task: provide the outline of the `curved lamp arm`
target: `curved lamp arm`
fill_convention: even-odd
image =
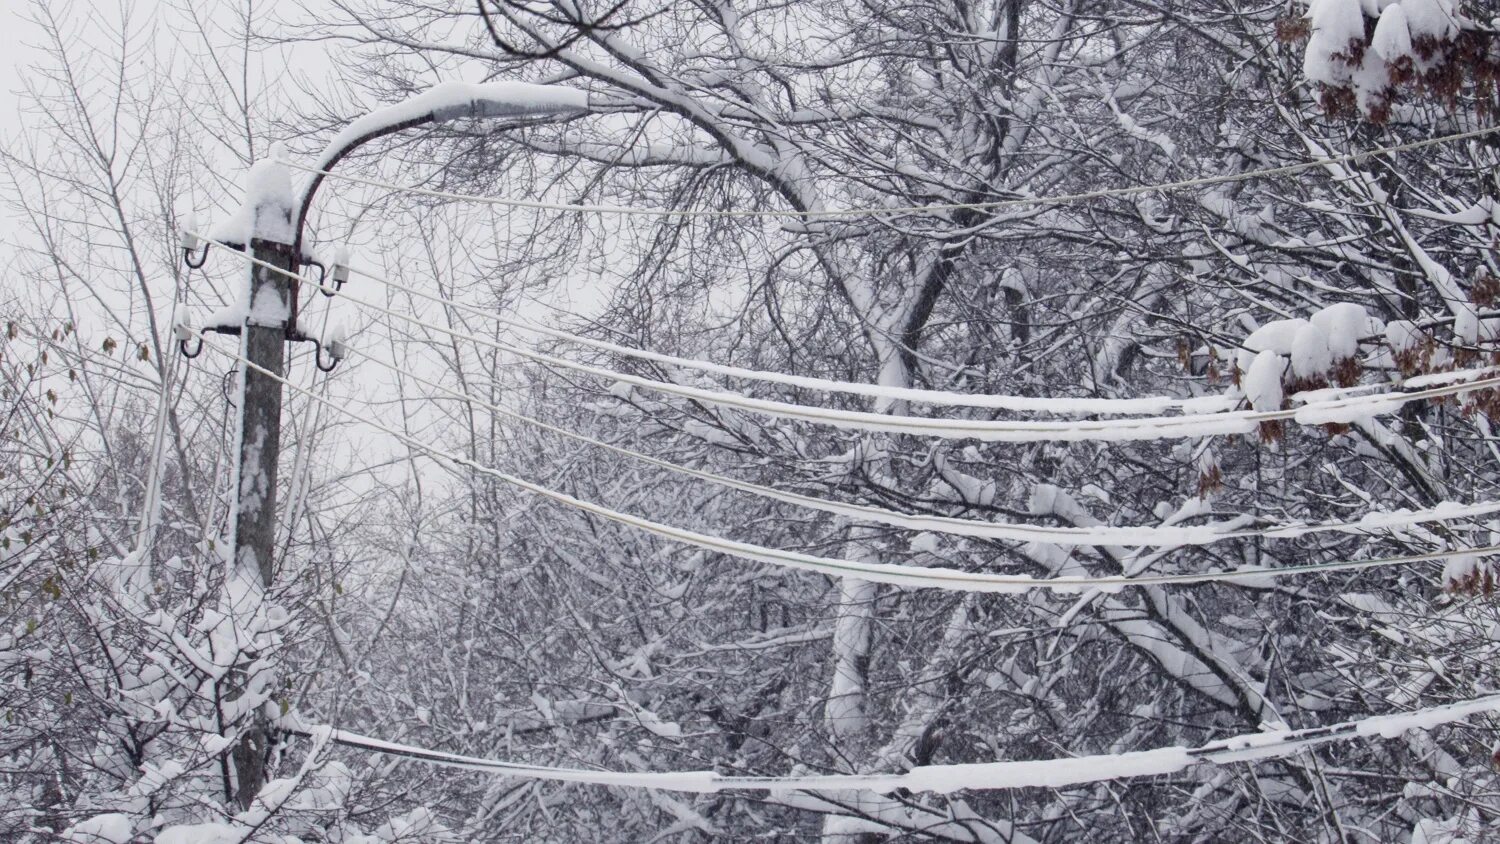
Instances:
[[[365,143],[411,128],[463,118],[486,119],[573,115],[591,112],[591,98],[587,92],[571,88],[516,82],[495,82],[475,84],[450,82],[443,83],[396,104],[376,110],[352,123],[333,139],[315,161],[312,174],[301,194],[295,225],[294,255],[302,255],[304,226],[315,194],[329,171],[353,151]]]
[[[319,286],[328,296],[327,283],[332,274],[335,291],[341,289],[348,276],[347,266],[337,262],[331,272],[328,267],[304,254],[304,229],[312,201],[327,172],[361,145],[406,129],[463,118],[482,119],[577,115],[592,111],[589,93],[571,88],[516,82],[495,82],[476,84],[451,82],[437,85],[400,103],[378,109],[358,119],[339,133],[316,159],[310,176],[294,203],[297,207],[292,248],[292,270],[297,271],[299,262],[319,268]],[[330,372],[344,356],[339,342],[327,347],[318,339],[302,336],[296,328],[298,321],[298,282],[294,274],[291,284],[291,316],[286,328],[288,340],[311,340],[315,345],[315,362],[319,370]],[[187,265],[197,269],[206,260],[209,244],[201,242],[189,227],[183,231],[181,245]],[[195,358],[202,352],[202,339],[199,335],[196,346],[189,345],[192,337],[179,337],[180,348],[186,358]],[[195,257],[195,251],[201,248],[202,255]]]

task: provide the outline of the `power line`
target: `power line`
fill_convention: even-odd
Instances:
[[[435,382],[407,369],[351,347],[349,352],[419,384],[543,430],[676,473],[787,504],[916,531],[930,531],[992,539],[1098,545],[1143,546],[1203,545],[1228,539],[1249,538],[1292,538],[1312,533],[1328,532],[1369,533],[1375,530],[1438,521],[1453,521],[1500,512],[1500,501],[1410,511],[1374,514],[1365,519],[1348,522],[1285,523],[1268,528],[1238,529],[1223,523],[1191,526],[1126,526],[1062,527],[993,522],[932,515],[902,513],[873,506],[839,502],[752,483],[654,457],[536,419],[512,409]]]
[[[386,434],[427,456],[447,461],[572,508],[673,541],[747,560],[842,577],[848,576],[910,588],[940,588],[961,591],[1016,594],[1042,588],[1068,592],[1092,589],[1114,590],[1130,586],[1187,584],[1260,579],[1282,575],[1359,569],[1437,561],[1462,553],[1483,556],[1500,553],[1500,545],[1373,560],[1341,561],[1275,569],[1240,569],[1194,574],[1040,578],[879,563],[861,563],[760,546],[714,536],[637,517],[547,488],[426,443],[294,384],[239,355],[205,342],[206,346],[276,380],[288,388]]]
[[[1373,513],[1359,520],[1338,522],[1283,523],[1264,528],[1234,529],[1222,525],[1156,526],[1147,525],[1078,527],[1000,523],[935,515],[903,513],[873,506],[835,501],[760,485],[657,458],[539,420],[509,408],[448,387],[353,347],[349,352],[461,401],[470,402],[525,424],[673,472],[784,503],[916,531],[929,531],[1002,540],[1051,542],[1076,545],[1163,546],[1201,545],[1223,540],[1250,538],[1293,538],[1308,534],[1327,532],[1363,533],[1432,522],[1451,522],[1500,512],[1500,501],[1460,505],[1449,503],[1430,508]],[[69,349],[20,324],[17,330],[56,347],[59,351],[85,359],[95,357],[91,351]]]
[[[751,209],[732,210],[690,209],[651,209],[609,205],[556,203],[464,194],[396,184],[290,162],[282,162],[292,168],[335,179],[396,192],[439,199],[551,211],[593,213],[633,216],[715,218],[779,218],[820,219],[895,216],[962,210],[996,210],[1009,208],[1059,205],[1094,199],[1131,196],[1294,174],[1329,165],[1358,162],[1379,156],[1411,151],[1451,142],[1473,139],[1500,132],[1500,125],[1359,152],[1343,154],[1284,166],[1141,186],[1111,188],[1070,194],[969,203],[940,203],[925,205],[866,208],[821,209],[804,211]]]
[[[1090,441],[1135,441],[1253,433],[1259,422],[1290,419],[1303,424],[1326,424],[1391,411],[1410,401],[1462,394],[1500,386],[1500,377],[1474,380],[1463,384],[1310,403],[1299,408],[1271,411],[1244,410],[1179,416],[1102,420],[1033,421],[1023,422],[909,416],[833,409],[763,399],[652,380],[562,358],[442,326],[352,296],[270,264],[220,242],[203,237],[203,241],[260,266],[338,294],[355,304],[420,327],[536,362],[650,390],[751,413],[871,433],[891,433],[949,439],[973,439],[989,442]]]
[[[516,329],[536,333],[559,340],[633,358],[725,376],[813,390],[938,405],[1057,414],[1136,414],[1159,413],[1171,408],[1206,408],[1227,404],[1225,396],[1214,396],[1186,398],[1163,396],[1122,399],[1038,397],[1014,395],[981,395],[857,383],[736,367],[633,348],[507,317],[496,312],[427,292],[360,268],[350,267],[351,272],[388,287]],[[1375,385],[1363,385],[1344,391],[1370,389]]]
[[[389,756],[412,759],[440,766],[539,780],[702,793],[749,790],[770,792],[864,790],[886,793],[902,787],[914,792],[950,793],[961,790],[1003,790],[1031,787],[1061,788],[1111,780],[1172,774],[1196,764],[1221,764],[1283,758],[1322,744],[1374,736],[1394,738],[1411,729],[1429,729],[1500,709],[1500,695],[1494,695],[1397,714],[1373,716],[1322,727],[1268,731],[1244,734],[1190,748],[1174,746],[1142,751],[1055,759],[919,766],[903,773],[766,776],[723,775],[715,771],[629,772],[576,769],[517,763],[449,753],[377,739],[325,726],[302,726],[293,722],[284,725],[285,732]]]

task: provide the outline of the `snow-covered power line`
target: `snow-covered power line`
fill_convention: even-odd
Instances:
[[[702,793],[747,790],[775,792],[861,789],[885,793],[902,788],[915,792],[949,793],[961,790],[1001,790],[1033,787],[1062,788],[1116,779],[1174,774],[1197,764],[1224,764],[1287,757],[1321,744],[1373,737],[1394,738],[1411,729],[1427,730],[1500,709],[1500,695],[1494,695],[1403,713],[1374,716],[1321,727],[1276,730],[1238,735],[1192,748],[1175,746],[1139,751],[1055,759],[918,766],[902,773],[766,776],[723,775],[715,771],[629,772],[574,769],[510,762],[456,754],[382,740],[325,726],[305,726],[285,718],[281,729],[292,734],[326,740],[342,746],[459,769],[541,780]]]
[[[755,414],[826,425],[847,430],[993,442],[1137,441],[1253,433],[1263,421],[1292,420],[1301,424],[1351,423],[1370,416],[1393,412],[1408,402],[1467,393],[1500,386],[1500,377],[1484,378],[1461,384],[1313,402],[1298,408],[1269,411],[1241,410],[1201,414],[1101,420],[1052,420],[1016,421],[912,416],[833,409],[750,397],[734,393],[663,382],[587,364],[438,325],[319,284],[221,243],[204,237],[207,242],[256,265],[281,273],[341,296],[356,305],[453,338],[485,346],[540,364],[554,366],[610,381]]]
[[[634,348],[512,318],[481,307],[444,297],[351,265],[349,271],[387,287],[512,328],[619,355],[734,378],[752,380],[817,391],[858,395],[872,398],[937,405],[1068,415],[1113,415],[1158,414],[1174,408],[1187,409],[1198,415],[1231,410],[1236,399],[1223,395],[1189,397],[1157,396],[1124,399],[1077,397],[1047,397],[993,394],[971,394],[842,381],[737,367]],[[1383,386],[1368,384],[1353,387],[1318,389],[1319,401],[1355,396]],[[1457,370],[1438,374],[1438,383],[1476,377],[1480,373],[1494,373],[1495,367],[1478,370]]]
[[[1254,582],[1284,575],[1350,570],[1440,561],[1456,555],[1486,556],[1500,553],[1500,546],[1458,549],[1404,557],[1341,561],[1275,569],[1254,567],[1193,574],[1039,578],[882,563],[863,563],[771,548],[705,534],[634,516],[536,484],[418,439],[299,386],[233,352],[205,343],[208,347],[275,380],[292,391],[384,433],[412,449],[433,458],[443,460],[561,504],[669,540],[750,561],[842,577],[850,576],[907,588],[939,588],[960,591],[1017,594],[1044,588],[1069,593],[1091,589],[1116,590],[1131,586],[1180,585],[1216,582]]]
[[[395,192],[446,200],[552,211],[659,217],[763,218],[828,219],[870,217],[888,217],[965,210],[998,210],[1010,208],[1054,206],[1095,199],[1126,197],[1289,175],[1332,165],[1358,162],[1385,155],[1411,151],[1447,143],[1483,137],[1500,131],[1500,125],[1359,152],[1326,157],[1284,166],[1147,185],[1103,189],[1069,194],[966,203],[935,203],[930,205],[796,210],[745,209],[741,210],[643,208],[609,205],[557,203],[465,194],[391,183],[290,162],[287,166],[320,176]]]
[[[1173,408],[1192,408],[1201,412],[1229,408],[1222,396],[1184,398],[1163,396],[1122,399],[1038,397],[1014,395],[982,395],[849,382],[724,365],[629,347],[507,317],[489,310],[427,292],[357,267],[350,267],[351,272],[388,287],[513,328],[623,356],[739,379],[752,380],[811,390],[936,405],[1057,414],[1113,414],[1117,415],[1162,413]]]
[[[1339,522],[1287,523],[1261,528],[1240,528],[1241,520],[1200,525],[1060,527],[984,521],[945,516],[902,513],[878,507],[834,501],[748,482],[654,457],[536,419],[512,409],[430,380],[408,369],[350,347],[347,352],[429,388],[447,394],[450,398],[485,408],[499,414],[552,433],[682,475],[787,504],[905,529],[1002,540],[1047,542],[1082,545],[1159,546],[1203,545],[1224,540],[1246,538],[1292,538],[1314,533],[1331,532],[1362,533],[1429,522],[1459,520],[1500,513],[1500,502],[1450,503],[1431,508],[1371,514],[1360,520]]]

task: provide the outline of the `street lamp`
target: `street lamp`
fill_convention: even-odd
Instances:
[[[362,145],[403,130],[460,119],[505,119],[583,114],[591,110],[588,93],[574,89],[517,82],[471,84],[449,82],[357,119],[335,137],[307,170],[312,174],[298,196],[292,192],[288,165],[271,158],[250,167],[243,206],[226,222],[222,237],[210,237],[252,255],[248,284],[233,306],[201,329],[241,337],[240,392],[233,493],[237,502],[231,545],[228,578],[266,590],[273,584],[277,472],[286,341],[310,341],[318,346],[318,366],[323,369],[322,342],[298,329],[301,266],[310,264],[320,269],[320,290],[329,279],[327,269],[304,251],[304,231],[311,204],[328,171]],[[232,753],[236,776],[233,799],[246,810],[265,781],[270,739],[267,718],[258,713]],[[209,246],[194,235],[183,239],[184,258],[190,267],[201,267]],[[332,278],[336,289],[347,279],[347,260],[335,261]]]
[[[232,218],[238,220],[231,235],[212,239],[243,252],[249,247],[255,259],[272,263],[293,275],[282,275],[263,266],[251,264],[252,275],[281,275],[278,285],[290,288],[284,298],[290,312],[283,325],[285,341],[312,342],[317,350],[318,367],[330,372],[338,360],[336,353],[325,367],[321,340],[301,332],[297,318],[300,311],[300,282],[296,275],[303,265],[319,269],[319,289],[330,297],[329,280],[336,292],[347,281],[349,270],[346,260],[335,259],[332,271],[304,249],[305,225],[315,196],[331,169],[364,144],[412,128],[460,119],[507,119],[581,114],[590,111],[589,94],[575,89],[518,82],[473,83],[445,82],[395,105],[384,107],[354,121],[335,137],[309,167],[300,167],[311,174],[295,204],[296,216],[290,222],[290,249],[271,248],[261,255],[260,245],[286,247],[285,240],[256,229],[259,208],[253,191],[247,190],[246,203]],[[187,267],[195,269],[203,267],[210,247],[188,225],[181,235],[181,246]],[[200,330],[238,336],[244,323],[238,310],[228,319],[212,320]],[[196,358],[201,351],[201,341],[193,348],[185,338],[179,342],[185,357]],[[247,300],[253,301],[263,286],[253,280]]]

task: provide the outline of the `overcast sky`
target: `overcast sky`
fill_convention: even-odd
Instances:
[[[19,74],[20,66],[24,59],[22,48],[21,28],[10,25],[15,18],[9,18],[4,26],[0,26],[0,89],[0,118],[7,132],[12,130],[15,120],[16,103],[13,90],[19,86]]]
[[[34,54],[26,45],[33,39],[34,30],[21,14],[22,0],[0,0],[0,42],[0,142],[7,140],[18,130],[18,115],[19,99],[15,92],[20,86],[22,69],[31,61]],[[11,261],[10,245],[15,227],[8,223],[10,210],[0,206],[0,269]]]
[[[25,99],[17,94],[22,85],[22,78],[31,67],[43,58],[41,51],[32,47],[43,39],[40,27],[31,22],[35,0],[0,0],[0,144],[14,138],[20,129],[20,109]],[[121,7],[113,2],[94,3],[89,0],[76,0],[70,5],[59,2],[48,10],[59,15],[64,25],[96,23],[103,17],[116,18]],[[11,248],[18,226],[8,224],[12,210],[3,206],[5,197],[0,196],[0,268],[11,261]],[[173,7],[158,0],[128,0],[132,20],[144,22],[155,11],[168,16],[174,14]],[[320,70],[327,62],[320,49],[302,49],[297,56],[304,72]],[[257,5],[269,15],[276,9],[278,3],[267,2]],[[301,0],[296,0],[299,7],[308,5]]]
[[[20,127],[18,111],[24,99],[16,94],[23,75],[31,65],[43,60],[43,52],[27,45],[42,42],[41,28],[29,21],[34,0],[0,0],[0,143],[16,137]],[[337,49],[321,43],[305,43],[276,56],[315,86],[329,83]],[[47,8],[61,18],[64,25],[97,23],[101,16],[115,17],[120,7],[111,1],[94,5],[85,0],[43,0],[56,4]],[[0,272],[13,261],[14,248],[25,229],[14,220],[5,197],[0,195]],[[180,11],[175,4],[158,0],[128,0],[134,21],[144,22],[152,11],[159,10],[164,31],[170,32]],[[256,4],[265,21],[278,21],[277,9],[292,7],[294,15],[309,15],[309,8],[319,6],[324,0],[262,0]],[[483,77],[479,68],[457,66],[446,68],[443,77],[476,80]],[[583,297],[581,291],[564,282],[556,294],[575,308],[580,297],[593,301],[593,296]],[[324,192],[324,208],[343,194],[358,196],[360,191],[341,186]],[[240,163],[234,160],[224,172],[229,185],[238,184]],[[292,85],[278,89],[295,98],[308,96]],[[223,8],[221,0],[211,0],[198,9],[202,11]],[[375,251],[365,256],[366,263],[377,264]],[[328,91],[329,101],[338,101],[339,90]],[[236,202],[238,196],[230,195],[220,204]],[[413,171],[406,179],[416,180],[420,174]],[[285,100],[273,107],[286,107]]]
[[[29,60],[29,52],[25,47],[31,29],[21,14],[13,13],[11,9],[22,5],[21,0],[4,0],[1,4],[7,9],[0,30],[0,125],[8,132],[13,131],[17,101],[13,92],[19,85],[20,68]]]

